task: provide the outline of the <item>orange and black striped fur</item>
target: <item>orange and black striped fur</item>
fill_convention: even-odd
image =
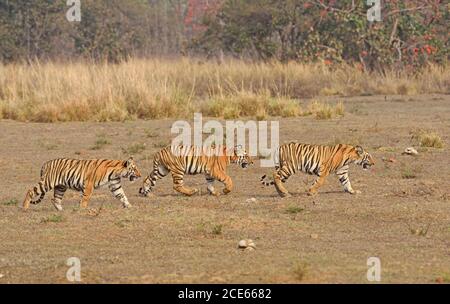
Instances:
[[[162,178],[170,172],[173,180],[173,188],[180,193],[190,196],[198,192],[198,189],[193,188],[189,188],[184,185],[184,174],[193,175],[201,173],[205,174],[208,192],[213,195],[219,195],[213,185],[216,180],[222,182],[225,186],[222,193],[227,194],[232,191],[233,185],[232,179],[226,173],[227,166],[231,163],[238,163],[243,169],[254,163],[243,147],[239,146],[229,149],[223,146],[202,147],[188,146],[168,146],[156,154],[153,164],[153,169],[149,175],[144,179],[143,186],[139,191],[140,195],[147,196],[152,192],[157,180]]]
[[[51,200],[55,208],[60,211],[62,210],[61,201],[67,189],[70,189],[82,192],[82,198],[80,204],[80,208],[86,208],[94,189],[108,184],[110,190],[116,198],[122,202],[124,208],[131,206],[121,186],[121,179],[126,178],[133,181],[140,177],[141,175],[132,157],[128,161],[99,159],[97,160],[89,160],[67,159],[62,158],[49,161],[42,166],[40,182],[27,192],[23,205],[24,210],[29,208],[30,204],[37,204],[41,202],[47,192],[54,190],[54,198]]]
[[[273,181],[270,182],[266,181],[266,174],[261,179],[262,185],[274,185],[280,196],[285,197],[290,194],[282,184],[292,175],[299,171],[318,176],[308,193],[309,195],[313,195],[317,193],[319,187],[323,185],[326,177],[331,173],[335,173],[343,187],[345,192],[353,194],[361,192],[353,189],[350,182],[348,174],[349,164],[354,163],[366,169],[375,164],[372,156],[361,147],[341,144],[329,146],[294,143],[289,143],[279,147],[275,157],[276,169],[273,173]]]

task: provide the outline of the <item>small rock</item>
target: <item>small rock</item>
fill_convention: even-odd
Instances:
[[[436,280],[436,283],[444,283],[444,281],[442,277],[437,277],[439,278],[436,278],[435,282]]]
[[[248,247],[243,250],[245,251],[253,251],[256,249],[252,247]]]
[[[257,202],[256,198],[253,197],[248,199],[247,198],[246,203],[256,203]]]
[[[4,277],[4,274],[0,274],[0,279]]]
[[[418,155],[418,151],[415,148],[411,147],[407,147],[402,154],[413,155]]]
[[[316,233],[312,234],[309,236],[313,239],[318,239],[318,234],[314,234]]]
[[[255,244],[252,240],[248,240],[247,242],[247,246],[252,248],[256,249],[256,245]]]
[[[248,240],[241,240],[238,245],[239,248],[242,249],[247,249],[249,248],[256,249],[256,245],[255,244],[251,239],[246,239]]]
[[[240,241],[239,242],[238,247],[241,248],[245,248],[249,247],[247,246],[247,242],[246,240],[242,240]]]

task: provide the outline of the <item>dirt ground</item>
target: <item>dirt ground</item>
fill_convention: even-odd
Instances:
[[[208,197],[203,176],[186,177],[187,184],[201,189],[201,194],[193,197],[184,197],[173,191],[171,178],[167,177],[158,183],[155,198],[142,198],[137,195],[142,179],[134,183],[124,182],[124,189],[134,207],[125,211],[106,189],[96,190],[91,200],[91,213],[78,208],[79,194],[69,190],[63,202],[64,210],[59,214],[50,203],[51,193],[38,205],[25,212],[18,208],[28,188],[38,181],[41,166],[44,161],[59,157],[86,158],[123,158],[133,153],[142,171],[148,173],[153,153],[171,141],[170,128],[173,120],[139,121],[120,123],[71,123],[39,124],[0,120],[0,283],[66,283],[67,259],[75,256],[81,260],[81,282],[91,283],[367,283],[367,259],[373,256],[381,259],[381,283],[450,282],[450,95],[431,95],[427,96],[379,96],[344,98],[345,117],[319,121],[312,116],[280,120],[281,143],[292,140],[311,143],[341,143],[360,144],[375,156],[376,165],[369,173],[354,165],[349,169],[353,188],[361,190],[361,194],[353,196],[342,192],[337,178],[331,175],[316,197],[308,197],[305,191],[315,178],[298,173],[285,184],[294,196],[284,199],[278,198],[274,188],[260,186],[259,177],[272,171],[257,164],[246,171],[232,165],[228,171],[235,183],[235,189],[229,196]],[[445,144],[443,149],[420,148],[418,157],[400,155],[404,148],[413,144],[410,133],[415,128],[434,130],[443,138]],[[252,238],[257,246],[256,251],[242,251],[237,248],[239,240]],[[257,202],[246,203],[253,196]],[[394,163],[383,160],[393,158]]]

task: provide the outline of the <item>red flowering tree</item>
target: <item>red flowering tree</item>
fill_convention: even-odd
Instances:
[[[193,41],[193,46],[207,52],[222,50],[236,57],[247,56],[262,59],[276,58],[281,60],[320,61],[330,64],[344,62],[360,65],[362,69],[382,70],[387,66],[400,68],[421,66],[427,62],[443,62],[449,59],[449,44],[448,25],[450,21],[449,6],[442,0],[413,0],[409,1],[385,0],[381,2],[381,22],[370,22],[367,17],[367,12],[370,7],[366,6],[365,1],[343,0],[261,0],[257,1],[235,0],[225,0],[218,13],[203,20],[207,30]]]

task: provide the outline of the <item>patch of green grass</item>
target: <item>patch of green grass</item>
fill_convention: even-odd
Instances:
[[[160,141],[155,143],[152,145],[156,148],[163,148],[169,145],[166,141]]]
[[[305,277],[307,273],[308,269],[308,267],[307,263],[303,262],[296,262],[293,268],[293,272],[295,276],[295,277],[298,281],[302,281]]]
[[[305,210],[304,209],[304,208],[299,207],[295,206],[291,206],[286,209],[286,213],[291,214],[297,214]]]
[[[122,148],[122,152],[125,154],[130,155],[135,155],[140,153],[146,150],[146,146],[145,144],[137,143],[132,145],[127,148]]]
[[[16,199],[12,199],[2,202],[2,205],[8,206],[12,206],[12,205],[16,206],[18,204],[18,200]]]
[[[59,146],[55,143],[51,143],[47,141],[39,140],[38,143],[39,146],[47,150],[47,151],[56,150],[58,147]]]
[[[63,221],[64,219],[62,215],[57,214],[53,214],[47,217],[43,218],[42,218],[40,222],[43,223],[58,223]]]
[[[375,149],[382,152],[395,152],[395,149],[391,147],[387,147],[382,146],[378,147]]]
[[[116,222],[115,221],[115,225],[121,228],[124,228],[128,226],[129,224],[130,222],[131,224],[131,220],[127,219],[122,219],[120,220]]]
[[[403,167],[401,171],[401,177],[404,179],[413,179],[417,177],[417,169],[415,169],[411,167]]]
[[[159,136],[159,134],[153,130],[151,129],[145,129],[144,132],[147,138],[155,138]]]
[[[213,226],[211,232],[214,235],[220,235],[222,234],[222,230],[223,226],[222,224],[217,224]]]
[[[97,138],[93,147],[91,147],[91,150],[101,150],[104,146],[109,145],[112,143],[107,139],[105,135],[99,135]]]

